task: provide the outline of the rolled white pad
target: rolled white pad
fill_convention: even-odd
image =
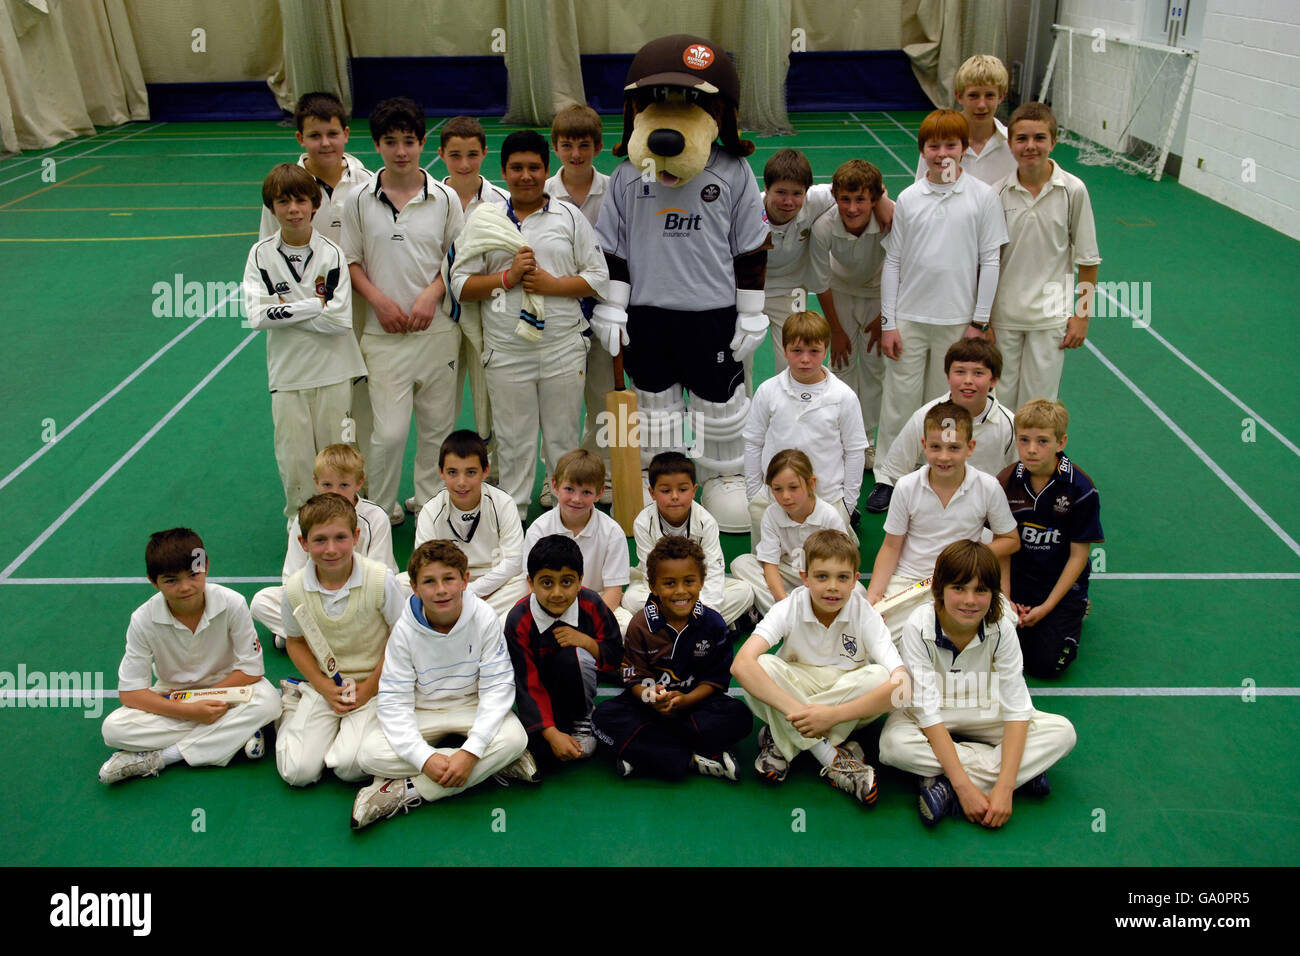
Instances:
[[[695,433],[692,451],[703,486],[701,502],[717,521],[720,530],[730,533],[743,534],[751,530],[744,478],[744,427],[750,403],[742,385],[727,403],[715,403],[691,396]]]

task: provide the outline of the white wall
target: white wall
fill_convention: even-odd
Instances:
[[[1074,39],[1075,53],[1071,67],[1074,72],[1072,105],[1073,129],[1082,136],[1113,149],[1119,147],[1118,134],[1124,126],[1128,113],[1131,77],[1124,49],[1116,44],[1108,44],[1105,52],[1095,52],[1086,36]],[[1146,6],[1138,0],[1062,0],[1059,6],[1057,22],[1088,33],[1098,28],[1104,29],[1106,38],[1139,39]],[[1056,66],[1057,71],[1065,70],[1063,49]]]
[[[1208,0],[1200,60],[1190,103],[1189,125],[1180,180],[1187,187],[1300,240],[1300,4],[1275,0]],[[1243,160],[1254,160],[1254,182],[1243,181]]]

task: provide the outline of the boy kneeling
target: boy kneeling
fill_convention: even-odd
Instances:
[[[812,751],[830,782],[868,806],[876,800],[875,770],[863,761],[863,750],[856,741],[840,746],[851,733],[910,698],[909,680],[885,624],[858,587],[859,551],[845,532],[824,529],[811,535],[804,544],[805,570],[799,573],[804,584],[770,610],[738,653],[731,671],[746,691],[750,708],[766,725],[759,733],[760,753],[755,765],[760,777],[772,783],[784,782],[791,761],[802,751]],[[784,646],[775,654],[765,653],[781,641]]]
[[[357,794],[350,823],[355,830],[419,805],[463,792],[495,773],[530,781],[535,770],[523,728],[510,710],[515,696],[513,674],[498,616],[486,603],[468,591],[468,560],[451,541],[435,540],[420,545],[409,558],[408,573],[414,592],[390,636],[382,666],[377,706],[379,722],[365,737],[357,762],[376,779]],[[464,742],[450,747],[446,738],[454,735]]]
[[[901,651],[916,684],[913,706],[890,715],[878,741],[881,762],[921,776],[919,810],[923,821],[931,826],[946,816],[964,815],[967,819],[996,829],[1011,817],[1013,792],[1018,786],[1039,797],[1050,793],[1046,770],[1070,752],[1076,741],[1075,729],[1066,718],[1036,711],[1023,678],[1021,651],[1015,632],[1015,613],[1001,599],[999,559],[987,544],[960,540],[943,549],[936,563],[932,583],[933,603],[915,608],[902,631]]]

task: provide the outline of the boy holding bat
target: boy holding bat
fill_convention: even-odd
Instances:
[[[99,779],[107,785],[135,776],[156,776],[165,766],[182,761],[188,764],[225,766],[239,749],[260,758],[263,748],[261,728],[281,714],[280,698],[265,677],[261,652],[247,604],[238,592],[207,582],[207,556],[200,537],[190,529],[177,528],[152,534],[145,552],[148,579],[158,593],[133,613],[127,630],[125,654],[119,667],[119,695],[122,705],[105,719],[102,730],[105,744],[117,750],[100,768]],[[221,700],[222,689],[237,689],[247,696],[241,704]],[[209,693],[185,695],[188,699],[172,700],[173,691],[203,688]]]
[[[313,496],[299,509],[300,543],[309,556],[309,563],[289,577],[283,589],[281,613],[289,656],[305,679],[300,682],[283,682],[283,716],[276,730],[276,761],[281,777],[292,786],[306,786],[317,781],[326,766],[342,780],[356,781],[366,776],[356,761],[361,742],[376,719],[375,701],[384,649],[390,631],[401,615],[405,597],[391,569],[354,551],[360,536],[355,508],[343,495],[331,493]]]

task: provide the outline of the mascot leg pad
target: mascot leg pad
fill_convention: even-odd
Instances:
[[[695,434],[694,455],[702,484],[701,503],[715,518],[721,531],[743,535],[751,530],[744,476],[744,428],[750,402],[742,385],[726,403],[710,402],[691,395]]]

